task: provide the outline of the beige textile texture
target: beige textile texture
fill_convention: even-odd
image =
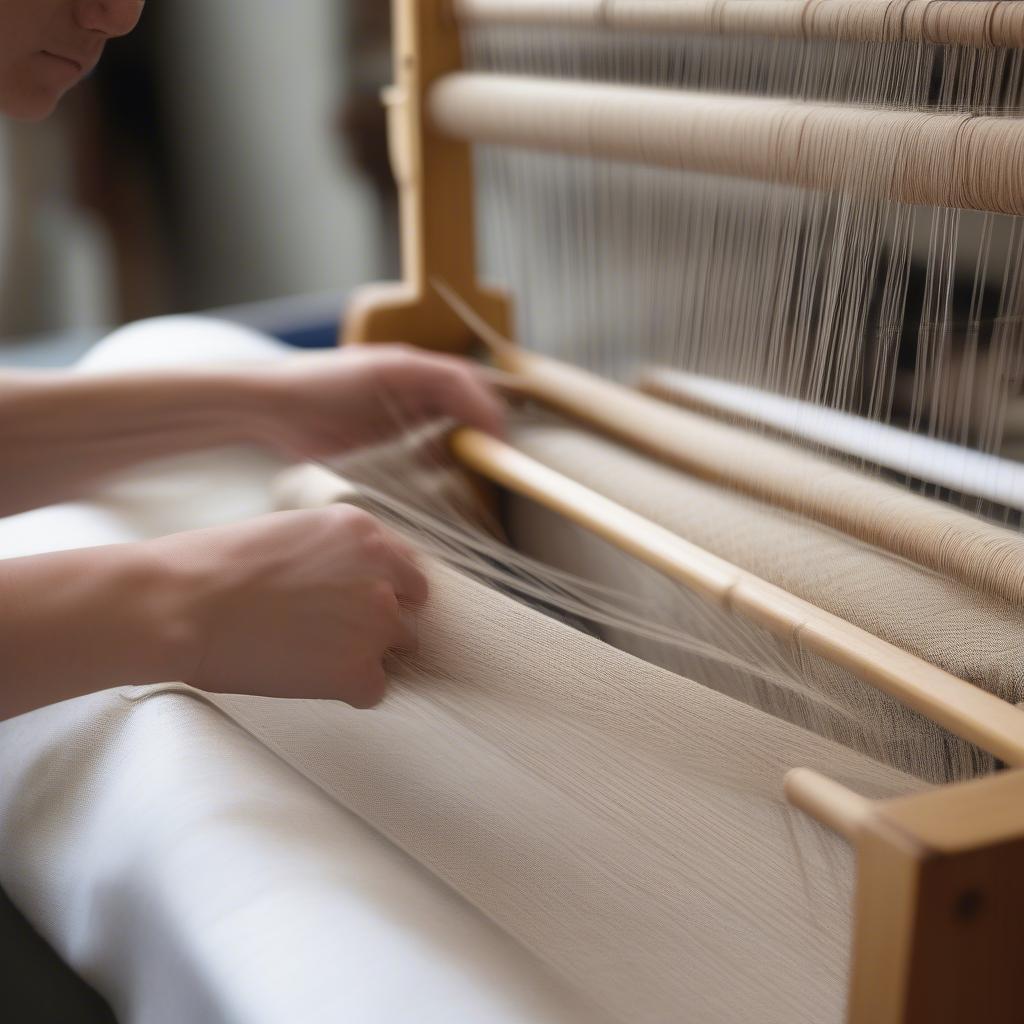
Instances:
[[[621,652],[448,570],[434,567],[432,598],[421,626],[421,647],[414,661],[400,668],[384,706],[366,715],[333,703],[217,698],[217,703],[251,734],[431,870],[591,999],[596,1013],[633,1024],[682,1020],[776,1024],[841,1020],[850,929],[852,854],[842,841],[783,803],[782,776],[790,766],[813,767],[872,797],[913,791],[919,784],[900,773]]]
[[[1024,698],[1024,639],[1019,610],[818,525],[682,474],[584,431],[548,422],[518,425],[513,433],[514,443],[525,452],[726,559],[910,652],[1014,703]],[[969,776],[989,763],[977,751],[818,658],[801,653],[725,613],[715,611],[596,540],[552,517],[519,503],[513,507],[513,537],[526,552],[609,586],[645,595],[663,622],[739,655],[772,677],[771,683],[684,650],[660,648],[620,633],[614,642],[765,709],[792,719],[931,780]]]

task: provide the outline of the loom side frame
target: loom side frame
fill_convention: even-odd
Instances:
[[[955,1024],[976,1019],[992,1024],[1011,1024],[1022,1019],[1016,996],[1015,953],[1024,937],[1024,771],[1014,771],[965,784],[941,787],[919,796],[874,804],[856,831],[857,889],[847,1021],[851,1024]],[[441,278],[501,335],[510,336],[511,307],[507,297],[480,286],[476,277],[471,153],[466,143],[443,139],[426,130],[425,95],[438,77],[461,69],[461,50],[451,0],[393,0],[397,85],[388,95],[392,158],[400,193],[404,282],[362,289],[350,303],[343,340],[349,343],[402,340],[432,349],[467,351],[475,341],[473,334],[430,287],[431,278]]]
[[[391,162],[399,192],[402,268],[403,280],[399,283],[371,285],[355,291],[346,311],[342,343],[402,341],[435,350],[465,352],[477,344],[473,334],[430,287],[431,279],[442,278],[471,302],[482,319],[505,335],[510,335],[511,312],[506,295],[477,284],[472,156],[469,145],[426,131],[426,96],[437,79],[462,68],[461,44],[450,0],[393,0],[393,38],[396,84],[385,92]]]
[[[1007,1024],[1023,1019],[1019,988],[1019,952],[1024,933],[1024,772],[1012,771],[957,785],[950,785],[911,797],[876,803],[861,825],[855,844],[857,855],[857,887],[848,1008],[849,1024],[962,1024],[967,1021]]]

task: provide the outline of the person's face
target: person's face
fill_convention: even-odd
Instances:
[[[135,27],[142,12],[145,0],[0,0],[0,113],[23,120],[37,120],[51,113],[62,95],[95,67],[109,38],[126,34]]]

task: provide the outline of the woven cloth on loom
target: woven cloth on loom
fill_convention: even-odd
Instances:
[[[380,709],[365,715],[335,704],[218,698],[218,704],[262,742],[429,868],[616,1019],[635,1022],[687,1019],[784,1024],[841,1020],[847,964],[853,857],[843,842],[785,805],[780,790],[784,770],[797,765],[816,768],[871,796],[913,791],[919,784],[862,756],[631,657],[464,578],[435,567],[432,600],[422,626],[421,651],[397,676],[395,690]]]
[[[589,433],[549,422],[517,425],[513,442],[532,456],[724,558],[906,650],[1012,702],[1024,699],[1024,641],[1018,613],[1005,604],[819,525],[683,474]],[[717,686],[739,698],[851,744],[926,778],[938,780],[971,775],[991,764],[985,756],[819,658],[802,653],[687,596],[666,581],[556,518],[518,503],[513,512],[513,535],[525,552],[611,586],[645,594],[667,622],[725,648],[730,636],[781,674],[793,677],[805,694],[763,688],[691,655],[683,656],[621,633],[613,636],[616,644]]]

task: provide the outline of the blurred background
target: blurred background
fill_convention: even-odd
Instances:
[[[149,5],[135,34],[111,43],[97,72],[66,99],[55,119],[34,126],[0,121],[0,363],[68,362],[113,326],[150,315],[231,307],[230,315],[300,344],[329,344],[347,293],[358,283],[397,274],[394,197],[388,168],[380,90],[390,79],[389,4],[380,0],[177,0]]]

